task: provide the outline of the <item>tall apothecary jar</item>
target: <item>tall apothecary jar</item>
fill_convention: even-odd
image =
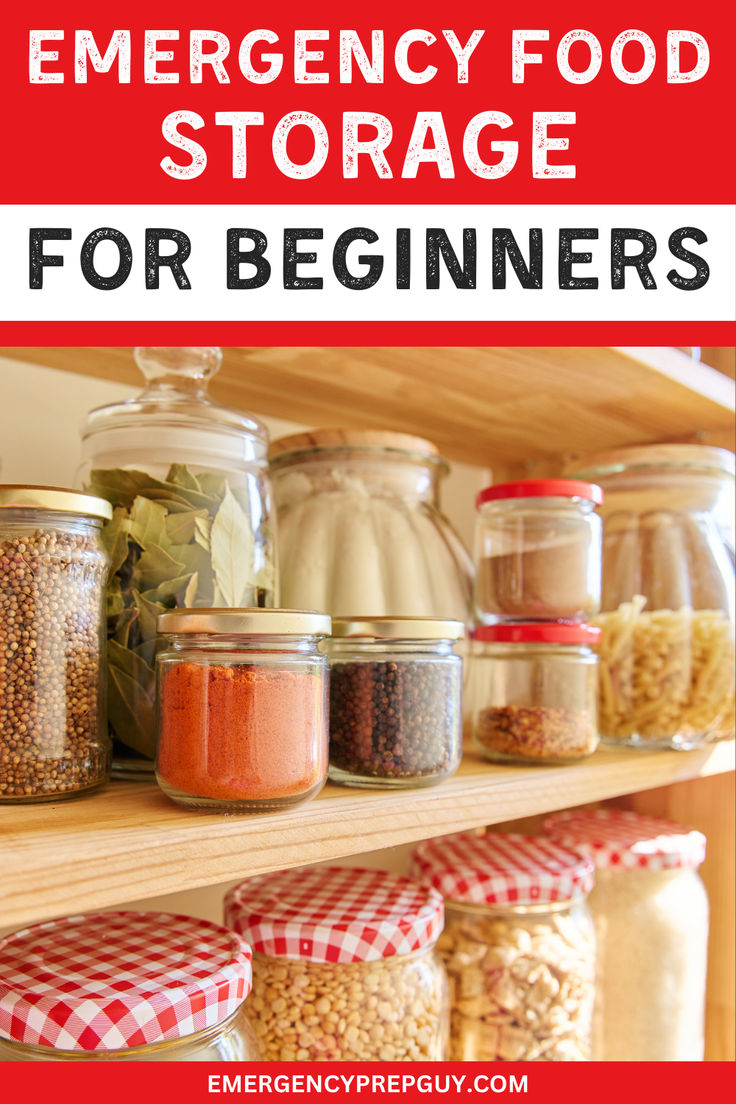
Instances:
[[[223,359],[218,347],[137,347],[134,357],[148,384],[138,397],[92,410],[83,432],[83,463],[79,477],[84,486],[113,505],[115,515],[102,534],[112,560],[108,602],[109,725],[118,744],[151,760],[155,750],[154,663],[157,616],[175,607],[271,607],[277,602],[274,539],[271,523],[271,494],[267,466],[268,432],[261,423],[242,413],[219,405],[207,396],[207,385]]]
[[[603,740],[633,745],[690,748],[716,733],[733,700],[734,643],[733,630],[734,567],[720,524],[725,504],[733,494],[735,456],[726,450],[696,445],[654,445],[620,450],[587,459],[584,470],[573,464],[571,474],[597,482],[603,489],[603,546],[601,614],[594,621],[602,630],[600,646],[599,728]]]
[[[472,622],[472,560],[439,507],[439,483],[449,470],[430,441],[398,433],[328,429],[277,439],[271,446],[271,469],[278,512],[281,594],[283,605],[319,610],[335,617],[372,616],[424,616]]]

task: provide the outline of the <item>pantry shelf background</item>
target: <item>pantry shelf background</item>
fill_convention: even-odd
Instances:
[[[521,827],[533,827],[540,812],[617,797],[617,802],[693,824],[708,835],[709,847],[704,873],[712,905],[707,1012],[707,1059],[733,1060],[734,1018],[734,817],[733,744],[722,744],[709,753],[642,753],[603,751],[584,763],[563,768],[497,768],[467,760],[457,777],[433,790],[388,795],[329,789],[279,828],[275,819],[205,818],[170,807],[154,787],[115,785],[105,793],[55,805],[0,809],[0,924],[17,924],[86,907],[138,904],[218,919],[224,882],[278,866],[333,860],[402,869],[412,839],[524,816]],[[429,435],[455,463],[442,493],[443,505],[466,542],[471,540],[475,492],[490,480],[558,470],[563,455],[633,443],[685,439],[733,448],[733,350],[706,350],[720,370],[696,363],[675,349],[473,349],[226,349],[222,380],[212,389],[216,398],[264,416],[276,435],[312,425],[372,426]],[[121,348],[0,349],[0,372],[6,401],[0,406],[0,478],[7,482],[72,483],[79,458],[79,427],[88,408],[134,394],[141,384],[129,350]],[[143,893],[168,894],[133,902]]]

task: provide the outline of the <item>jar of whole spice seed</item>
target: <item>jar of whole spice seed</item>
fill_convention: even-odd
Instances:
[[[263,812],[296,805],[315,795],[325,783],[328,761],[328,660],[318,647],[330,630],[330,617],[309,611],[250,609],[182,609],[158,617],[159,649],[156,660],[158,711],[156,779],[166,795],[183,805],[234,812]]]
[[[0,1061],[88,1060],[187,1061],[245,1061],[259,1058],[257,1044],[244,1012],[251,985],[251,951],[241,936],[217,924],[181,915],[128,911],[76,916],[54,920],[15,932],[0,940]]]
[[[99,787],[109,776],[110,752],[105,711],[105,591],[108,563],[100,535],[103,522],[112,516],[112,508],[103,499],[60,488],[0,485],[0,802],[36,802],[72,796]]]
[[[246,1009],[260,1044],[263,1061],[440,1061],[446,1058],[448,1022],[447,979],[433,948],[443,925],[443,903],[440,894],[426,885],[381,871],[340,868],[307,868],[253,877],[230,891],[225,898],[225,921],[253,946],[253,993]]]
[[[453,651],[453,645],[465,635],[463,622],[430,618],[400,618],[379,617],[368,619],[334,620],[328,648],[330,659],[330,778],[337,782],[368,787],[415,787],[441,782],[456,770],[461,756],[462,711],[461,707],[462,661]]]
[[[437,946],[449,976],[451,999],[451,1061],[579,1061],[590,1060],[595,966],[595,941],[593,925],[584,900],[593,883],[593,860],[551,841],[514,834],[487,832],[484,836],[470,833],[424,841],[413,853],[412,874],[430,884],[445,896],[446,924]]]

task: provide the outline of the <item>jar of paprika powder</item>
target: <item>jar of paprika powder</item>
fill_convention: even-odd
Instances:
[[[163,791],[177,803],[195,807],[250,813],[276,810],[298,804],[315,795],[324,785],[328,764],[328,658],[318,650],[321,641],[330,633],[331,617],[309,611],[250,609],[188,609],[172,611],[158,618],[159,646],[157,661],[158,732],[156,778]]]

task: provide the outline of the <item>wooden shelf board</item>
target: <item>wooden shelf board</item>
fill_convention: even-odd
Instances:
[[[100,793],[58,803],[0,807],[0,926],[18,924],[226,881],[272,870],[348,856],[455,831],[619,796],[734,769],[734,745],[730,741],[689,752],[652,752],[602,748],[587,761],[563,767],[505,767],[490,765],[468,751],[457,775],[437,787],[396,792],[359,790],[328,785],[314,801],[291,811],[260,816],[210,814],[181,809],[162,795],[154,783],[113,783]]]
[[[236,407],[305,424],[402,430],[431,438],[449,458],[475,464],[531,462],[630,444],[675,439],[698,439],[727,446],[733,437],[734,383],[727,376],[671,347],[430,347],[426,348],[226,347],[223,366],[211,389],[215,399]],[[119,347],[26,347],[0,349],[3,356],[138,386],[141,380],[130,349]]]

